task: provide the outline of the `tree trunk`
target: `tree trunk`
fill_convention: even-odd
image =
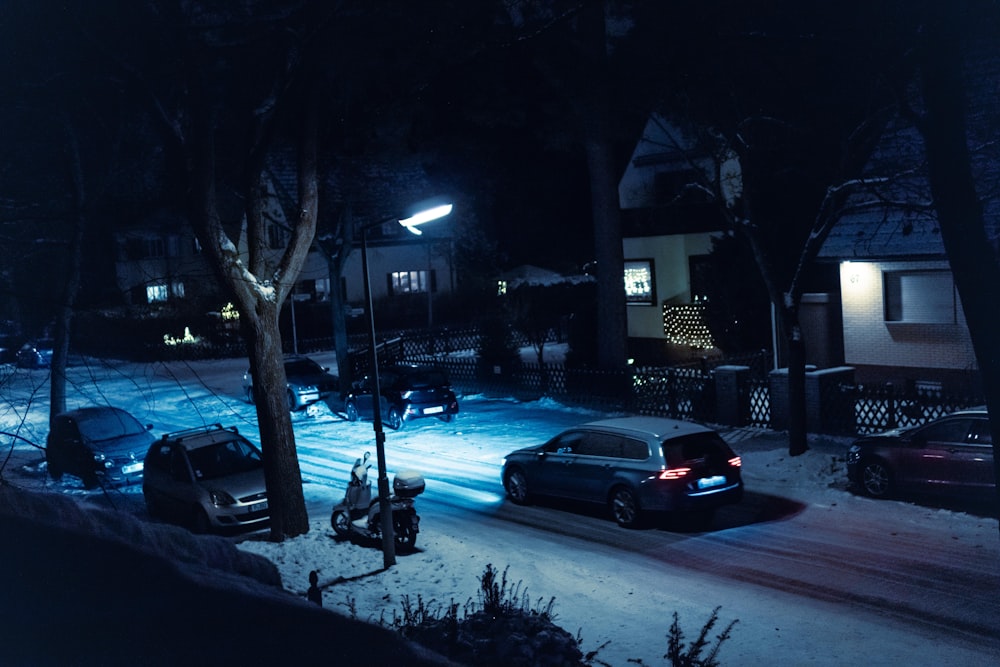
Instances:
[[[955,23],[963,13],[941,6],[931,10],[926,26],[928,39],[922,57],[922,88],[927,114],[919,125],[925,140],[931,189],[944,244],[959,295],[983,382],[986,401],[989,411],[994,454],[993,459],[995,480],[1000,481],[1000,348],[996,335],[995,290],[1000,284],[1000,264],[986,233],[982,205],[977,194],[966,134],[964,101],[965,96],[960,48],[960,34]],[[1000,504],[1000,484],[997,491]]]
[[[624,274],[621,222],[609,140],[604,129],[603,116],[594,120],[585,140],[585,145],[590,182],[593,216],[595,252],[597,262],[598,340],[598,362],[601,369],[615,371],[625,368],[627,356],[627,341],[626,308],[623,278]]]
[[[86,217],[85,208],[86,198],[79,144],[74,130],[67,120],[65,124],[69,173],[73,204],[73,229],[68,251],[68,267],[62,298],[56,313],[54,335],[54,345],[50,373],[50,418],[65,411],[67,406],[66,371],[72,320],[76,298],[80,287],[84,233],[86,228]]]

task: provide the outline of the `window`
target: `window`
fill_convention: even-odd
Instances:
[[[185,296],[184,282],[176,281],[169,284],[169,292],[167,284],[155,284],[146,286],[146,299],[148,303],[166,302],[171,294],[173,297],[182,298]]]
[[[651,306],[655,304],[655,294],[653,270],[653,264],[651,258],[641,260],[625,260],[624,265],[624,282],[626,297],[627,305],[642,305]]]
[[[163,238],[131,238],[126,240],[126,255],[129,260],[137,260],[166,257],[166,244]]]
[[[953,279],[950,272],[943,270],[927,270],[923,271],[888,271],[883,274],[884,290],[885,320],[891,322],[903,322],[933,324],[953,324],[957,322],[957,304]]]
[[[434,291],[434,273],[432,270],[429,281],[428,277],[428,273],[425,269],[417,271],[406,271],[392,272],[389,276],[389,290],[392,295],[415,293],[425,293],[429,291]]]
[[[282,249],[287,245],[288,239],[288,233],[284,228],[273,224],[268,227],[268,247],[271,249]]]
[[[162,284],[150,285],[146,286],[147,300],[148,303],[164,302],[167,301],[168,294],[166,285]]]

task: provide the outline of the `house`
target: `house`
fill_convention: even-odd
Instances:
[[[979,388],[978,369],[970,337],[930,198],[929,186],[923,171],[923,142],[918,132],[901,119],[889,125],[865,172],[867,186],[851,198],[819,253],[818,260],[839,263],[844,363],[854,368],[857,382],[891,382],[900,387],[947,390],[957,392],[976,392]],[[995,204],[986,203],[987,220],[995,224],[1000,212]]]
[[[638,359],[653,361],[679,361],[718,353],[703,316],[703,296],[697,288],[698,265],[705,261],[712,248],[712,238],[722,234],[721,220],[702,201],[686,197],[683,189],[686,184],[699,180],[697,169],[710,169],[710,162],[693,161],[686,149],[694,142],[660,114],[651,114],[619,183],[619,204],[624,211],[632,213],[633,234],[623,238],[624,274],[627,309],[627,329],[631,354]]]

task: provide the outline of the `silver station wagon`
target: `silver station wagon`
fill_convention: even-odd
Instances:
[[[693,423],[656,417],[624,417],[591,422],[566,430],[542,445],[521,449],[508,454],[503,463],[502,482],[509,498],[517,504],[528,504],[535,495],[605,504],[619,525],[630,528],[638,525],[642,516],[654,512],[678,512],[702,525],[710,523],[716,508],[742,500],[741,460],[715,430]]]

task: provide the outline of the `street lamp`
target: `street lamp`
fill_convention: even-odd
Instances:
[[[381,412],[381,400],[374,316],[368,264],[367,241],[368,230],[395,221],[412,233],[419,235],[423,232],[418,227],[425,223],[448,215],[452,209],[452,204],[444,204],[425,209],[405,219],[391,219],[366,225],[361,227],[363,281],[369,319],[370,347],[370,362],[373,385],[373,426],[375,437],[378,478],[377,483],[382,539],[383,562],[386,569],[395,564],[395,547],[388,478],[384,452],[385,434],[383,428]]]

